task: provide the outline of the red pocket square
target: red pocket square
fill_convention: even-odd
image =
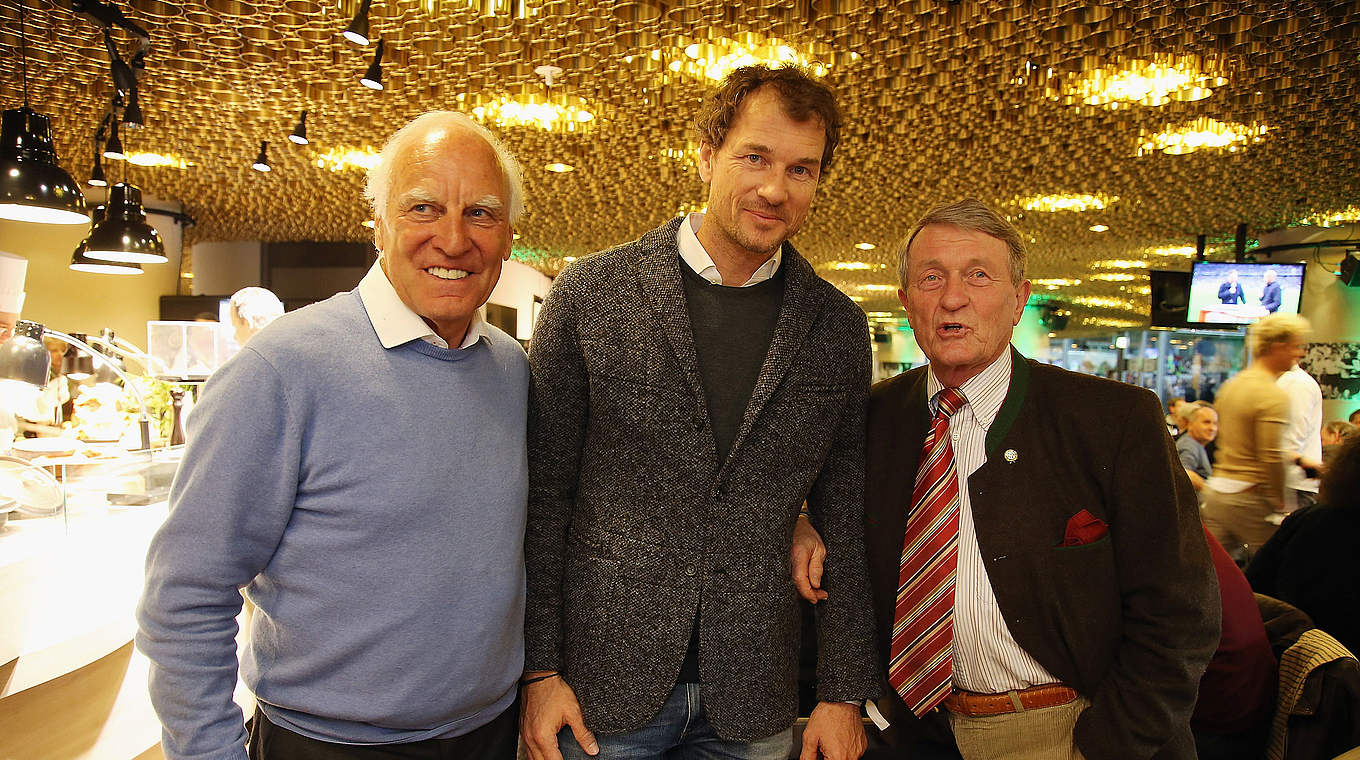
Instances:
[[[1106,523],[1093,515],[1088,511],[1083,509],[1070,518],[1066,527],[1065,537],[1060,546],[1078,546],[1092,543],[1104,537],[1108,532],[1108,527]]]

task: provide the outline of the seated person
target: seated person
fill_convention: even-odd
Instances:
[[[1254,591],[1288,602],[1310,616],[1317,625],[1355,653],[1360,645],[1360,574],[1355,571],[1356,556],[1360,554],[1360,437],[1353,437],[1342,444],[1322,476],[1318,504],[1298,510],[1287,517],[1274,536],[1261,547],[1245,572]]]
[[[1199,758],[1205,760],[1257,760],[1264,754],[1274,707],[1278,666],[1253,592],[1242,572],[1206,528],[1205,533],[1219,585],[1222,608],[1222,630],[1219,644],[1200,683],[1198,698],[1191,722]]]
[[[1329,465],[1341,443],[1350,438],[1360,434],[1360,428],[1348,422],[1341,420],[1335,420],[1326,424],[1321,431],[1321,439],[1324,463]]]
[[[1196,491],[1202,490],[1204,483],[1211,475],[1211,463],[1205,447],[1215,439],[1218,431],[1218,415],[1211,405],[1204,402],[1195,402],[1181,405],[1180,414],[1186,432],[1176,439],[1177,452],[1190,480]]]

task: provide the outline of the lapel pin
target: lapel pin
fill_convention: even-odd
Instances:
[[[1017,451],[1013,449],[1007,449],[1003,455],[1004,459],[1009,463],[1014,463],[1018,460],[1019,456]]]

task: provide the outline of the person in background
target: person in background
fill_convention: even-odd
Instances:
[[[1356,570],[1356,559],[1360,554],[1360,437],[1351,437],[1342,443],[1321,478],[1318,504],[1298,510],[1286,518],[1276,533],[1262,546],[1246,569],[1246,576],[1255,592],[1285,601],[1309,615],[1317,626],[1330,634],[1353,652],[1360,652],[1360,574]]]
[[[1348,422],[1353,425],[1360,427],[1360,407],[1351,413],[1348,418]]]
[[[1251,364],[1225,383],[1218,393],[1215,407],[1219,414],[1219,431],[1213,473],[1204,492],[1204,522],[1219,542],[1234,556],[1249,556],[1273,534],[1285,507],[1286,468],[1291,462],[1282,441],[1290,419],[1290,395],[1275,382],[1300,359],[1310,327],[1306,319],[1298,315],[1279,313],[1264,317],[1248,329],[1254,359]]]
[[[901,746],[955,740],[964,759],[1192,758],[1196,755],[1189,723],[1197,686],[1220,636],[1218,591],[1192,489],[1164,427],[1159,400],[1148,391],[1026,360],[1009,343],[1029,295],[1023,238],[1009,221],[977,200],[966,200],[933,208],[898,245],[899,297],[928,364],[874,385],[869,406],[866,511],[870,578],[878,624],[879,662],[893,691],[879,703]]]
[[[826,600],[818,604],[817,700],[803,733],[802,756],[854,760],[866,744],[858,701],[878,695],[863,553],[864,408],[871,370],[868,328],[863,310],[817,274],[788,241],[803,225],[839,140],[841,117],[831,90],[799,69],[752,66],[735,69],[706,101],[698,117],[699,175],[709,185],[707,211],[676,218],[632,242],[573,263],[559,274],[544,304],[531,344],[530,515],[526,543],[528,574],[524,737],[531,759],[702,757],[782,760],[790,755],[796,714],[800,607],[788,575],[791,539],[804,502],[837,559],[826,566]]]
[[[1182,408],[1187,402],[1184,397],[1172,397],[1168,403],[1168,412],[1165,418],[1169,433],[1173,438],[1178,436],[1185,431],[1185,421],[1181,415]]]
[[[235,343],[243,347],[250,338],[284,313],[283,303],[272,292],[264,288],[251,286],[243,288],[234,293],[229,302],[229,312]]]
[[[436,112],[419,116],[390,137],[368,179],[379,259],[355,289],[282,316],[210,376],[189,426],[188,442],[171,491],[169,516],[150,544],[136,643],[150,661],[150,694],[164,728],[162,746],[166,758],[245,759],[271,760],[469,757],[506,760],[515,758],[518,682],[523,669],[524,543],[528,360],[515,340],[479,317],[500,275],[523,204],[519,167],[491,133],[462,113]],[[237,682],[236,623],[242,588],[257,607],[239,670],[258,702],[248,735],[232,694]]]
[[[1197,492],[1202,490],[1205,482],[1211,475],[1211,461],[1204,447],[1214,440],[1218,431],[1218,415],[1212,406],[1204,402],[1194,402],[1183,405],[1181,414],[1186,430],[1185,434],[1176,439],[1176,448],[1180,459],[1192,484]]]
[[[1300,507],[1315,503],[1318,490],[1317,472],[1322,463],[1322,449],[1321,432],[1323,417],[1321,388],[1314,378],[1296,363],[1278,378],[1277,385],[1286,391],[1290,399],[1290,419],[1282,437],[1281,446],[1291,463],[1286,472],[1285,511],[1291,512]]]
[[[1276,313],[1281,306],[1282,298],[1282,291],[1281,286],[1277,281],[1277,272],[1273,269],[1268,269],[1264,274],[1264,285],[1260,302],[1267,312],[1271,314]]]
[[[15,327],[20,318],[25,296],[24,290],[27,266],[27,259],[13,254],[0,251],[0,345],[13,337]],[[11,408],[11,402],[0,393],[0,454],[8,452],[12,446],[17,428],[15,409]]]
[[[1223,304],[1232,304],[1245,303],[1245,296],[1243,287],[1238,281],[1239,276],[1237,270],[1230,270],[1227,279],[1220,286],[1218,290],[1218,297]]]
[[[1339,419],[1326,423],[1321,432],[1323,466],[1329,465],[1334,456],[1340,444],[1360,433],[1360,428],[1348,422]]]

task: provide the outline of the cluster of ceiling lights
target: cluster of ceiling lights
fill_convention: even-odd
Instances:
[[[1141,156],[1145,154],[1159,151],[1170,155],[1181,155],[1191,153],[1206,147],[1222,149],[1235,152],[1244,146],[1262,141],[1270,128],[1263,124],[1255,123],[1247,124],[1222,122],[1208,117],[1200,117],[1187,123],[1173,126],[1169,125],[1162,131],[1154,133],[1140,130],[1140,134],[1137,155]]]
[[[1022,198],[1018,201],[1022,208],[1028,211],[1045,212],[1049,213],[1063,211],[1083,212],[1093,210],[1103,210],[1111,204],[1119,200],[1118,196],[1108,196],[1097,194],[1052,194]]]
[[[21,56],[23,60],[24,106],[5,110],[0,118],[0,217],[19,221],[65,225],[92,225],[91,217],[79,185],[59,166],[48,117],[30,109],[27,86],[27,65],[24,7],[19,3]],[[109,189],[107,205],[95,209],[92,229],[73,253],[71,270],[115,274],[140,274],[142,263],[162,263],[168,260],[158,233],[146,221],[139,187],[121,182]],[[120,81],[115,63],[115,82],[121,92],[128,91],[131,95],[120,117],[115,106],[104,122],[113,128],[104,156],[125,158],[117,132],[118,125],[141,126],[142,119],[135,95],[135,79],[130,85]],[[96,157],[97,185],[107,185]],[[123,78],[132,78],[130,68]]]

